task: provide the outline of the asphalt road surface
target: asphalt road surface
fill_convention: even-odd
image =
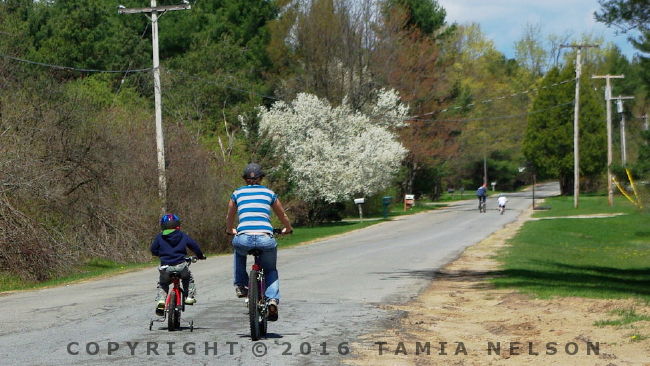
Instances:
[[[454,259],[467,247],[476,243],[513,220],[531,204],[531,191],[508,194],[509,202],[505,215],[498,215],[495,198],[488,199],[488,213],[478,213],[476,199],[460,202],[446,209],[404,217],[324,241],[279,251],[278,262],[281,286],[280,320],[270,324],[268,337],[257,342],[250,341],[247,311],[242,300],[235,297],[232,282],[232,259],[230,255],[214,257],[191,266],[198,287],[197,303],[183,314],[184,319],[194,320],[194,332],[185,327],[181,331],[167,332],[165,323],[157,323],[149,330],[149,320],[153,318],[155,290],[158,273],[154,268],[79,284],[0,296],[3,311],[0,320],[0,365],[124,365],[143,364],[308,365],[325,365],[344,364],[355,356],[354,344],[362,334],[379,331],[400,314],[382,308],[381,304],[404,303],[417,296],[435,277],[435,271]],[[559,193],[557,184],[538,185],[536,195],[540,197]]]

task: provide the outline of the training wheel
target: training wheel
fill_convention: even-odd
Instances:
[[[153,320],[151,320],[149,325],[149,329],[151,332],[153,325]]]
[[[193,320],[189,322],[190,326],[190,332],[193,332],[193,327],[194,329],[193,324]]]

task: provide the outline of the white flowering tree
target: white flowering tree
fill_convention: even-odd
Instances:
[[[337,107],[332,107],[326,100],[322,100],[313,95],[300,93],[290,105],[284,102],[277,102],[268,109],[262,107],[259,112],[260,122],[260,131],[268,134],[272,139],[276,147],[286,160],[290,167],[289,177],[301,198],[307,202],[324,201],[329,203],[340,202],[351,198],[355,195],[371,195],[387,187],[406,153],[406,149],[397,140],[394,128],[402,125],[409,109],[400,102],[397,93],[391,90],[380,90],[377,95],[374,105],[368,108],[368,114],[354,111],[345,102]]]

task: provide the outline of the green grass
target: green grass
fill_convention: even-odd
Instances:
[[[97,277],[121,273],[132,270],[144,268],[157,265],[158,261],[157,258],[148,262],[124,264],[102,259],[92,259],[82,266],[76,269],[72,273],[65,276],[42,282],[30,281],[25,281],[18,279],[14,276],[5,272],[0,272],[0,292],[19,290],[34,289],[60,285]]]
[[[614,206],[610,207],[608,203],[607,195],[586,195],[582,194],[579,200],[579,208],[575,210],[572,196],[560,196],[545,200],[544,203],[536,204],[536,206],[550,207],[550,210],[536,211],[533,217],[542,217],[563,216],[615,213],[632,213],[636,211],[635,207],[624,197],[615,196]]]
[[[610,312],[611,315],[616,315],[620,317],[618,319],[614,319],[599,321],[595,322],[594,325],[599,327],[610,326],[622,326],[631,324],[640,321],[650,321],[650,316],[637,314],[635,310],[631,308],[626,309],[616,309]]]
[[[591,213],[622,212],[628,213],[622,216],[586,219],[562,218],[527,222],[511,241],[512,245],[500,253],[502,269],[496,272],[497,277],[493,281],[497,287],[512,288],[544,298],[559,296],[578,296],[596,298],[620,298],[637,297],[650,302],[650,216],[636,211],[618,201],[615,211],[606,206],[606,197],[582,197],[581,208],[577,210],[567,208],[569,197],[558,197],[547,200],[547,204],[553,207],[554,215],[547,216],[571,215]]]

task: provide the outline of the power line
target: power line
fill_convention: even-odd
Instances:
[[[288,104],[288,102],[278,98],[260,93],[245,89],[234,87],[228,86],[218,81],[206,79],[206,78],[194,75],[189,74],[178,70],[173,70],[165,69],[164,71],[169,74],[176,74],[195,80],[203,81],[203,82],[219,86],[223,88],[237,91],[258,96],[262,98],[277,101],[282,101]]]
[[[543,109],[533,111],[520,114],[512,115],[508,115],[489,117],[481,117],[462,119],[449,120],[439,119],[406,119],[406,121],[411,121],[434,122],[451,122],[455,123],[460,122],[467,122],[478,121],[495,120],[510,119],[522,117],[543,112],[557,108],[569,105],[573,105],[575,103],[572,101],[560,104],[550,107]]]
[[[526,90],[497,97],[490,98],[468,104],[463,106],[459,106],[451,107],[436,111],[429,112],[421,114],[412,117],[410,118],[415,118],[434,114],[447,112],[453,110],[458,110],[474,106],[478,104],[487,104],[501,100],[503,100],[521,95],[529,94],[529,93],[538,91],[542,89],[548,89],[557,86],[565,84],[576,80],[574,77],[573,79],[569,79],[549,85],[550,86],[544,86],[537,88],[530,88]]]
[[[40,66],[63,70],[80,72],[99,73],[133,73],[148,72],[154,70],[154,68],[146,68],[123,70],[108,70],[94,69],[78,68],[69,66],[65,66],[40,62],[25,59],[7,55],[3,54],[0,54],[0,57],[7,59]]]

